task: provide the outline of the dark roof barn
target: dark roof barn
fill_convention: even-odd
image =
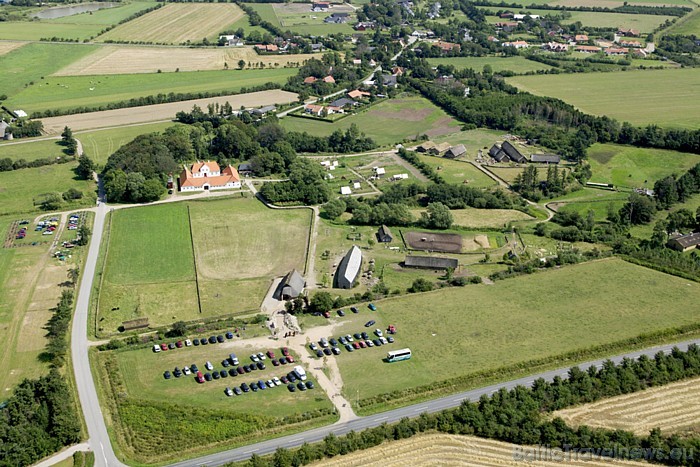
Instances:
[[[409,255],[405,257],[404,266],[409,267],[433,269],[445,269],[451,268],[456,269],[458,265],[458,260],[453,258],[425,256],[417,256]]]

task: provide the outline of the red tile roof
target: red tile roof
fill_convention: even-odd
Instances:
[[[223,169],[220,175],[210,176],[194,177],[193,172],[199,172],[202,166],[207,165],[214,172],[218,172],[219,168],[218,163],[209,161],[205,163],[201,162],[194,163],[191,170],[185,166],[180,176],[180,187],[201,187],[207,183],[212,187],[217,187],[224,186],[229,183],[233,183],[240,182],[240,177],[237,170],[230,165]],[[216,170],[213,170],[212,166],[216,166]]]

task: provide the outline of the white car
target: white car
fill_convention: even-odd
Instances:
[[[382,337],[383,335],[383,333],[381,329],[377,329],[376,328],[375,333],[378,337]]]
[[[156,345],[153,346],[153,352],[157,353],[161,351],[161,350],[160,346],[156,344]]]
[[[345,337],[345,339],[349,342],[354,342],[354,337],[349,334],[348,333]]]
[[[382,336],[378,339],[383,343],[381,344],[387,344],[389,343],[387,339],[386,338]]]
[[[182,370],[185,375],[190,375],[191,373],[190,367],[186,366]]]
[[[226,387],[225,392],[226,395],[230,397],[231,396],[233,395],[233,392],[230,387]]]
[[[275,386],[279,386],[281,385],[281,381],[278,377],[274,377],[272,380]]]
[[[260,360],[256,354],[252,354],[250,357],[253,362],[256,363]]]
[[[185,344],[187,347],[192,346],[192,341],[190,339],[186,339],[185,342]]]
[[[262,360],[266,360],[266,357],[264,353],[261,352],[257,354],[257,356],[262,362]]]
[[[205,368],[210,371],[214,370],[213,369],[213,366],[211,362],[209,361],[208,360],[205,364]]]

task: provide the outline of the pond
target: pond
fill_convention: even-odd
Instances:
[[[50,8],[39,12],[32,17],[43,19],[54,19],[62,17],[74,15],[87,12],[96,11],[101,9],[110,8],[121,5],[120,3],[101,2],[99,3],[93,3],[79,4]]]

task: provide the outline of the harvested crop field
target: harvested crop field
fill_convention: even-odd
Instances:
[[[582,425],[630,431],[640,436],[649,434],[650,429],[659,427],[665,435],[700,428],[700,377],[649,389],[643,391],[611,398],[569,409],[554,412],[553,415],[562,418],[570,425]]]
[[[57,76],[96,75],[145,73],[182,71],[223,70],[226,64],[232,69],[237,68],[239,60],[243,60],[248,64],[254,63],[258,64],[262,62],[265,66],[286,67],[300,66],[307,60],[311,58],[319,58],[323,54],[277,55],[258,55],[252,47],[220,48],[170,48],[106,46],[85,57],[72,63],[53,75]]]
[[[533,466],[558,466],[562,464],[550,450],[519,445],[476,437],[444,434],[423,434],[407,439],[385,443],[379,446],[311,464],[317,467],[380,466],[384,467],[391,466],[477,465],[482,466],[522,466],[524,461]],[[593,457],[586,457],[579,460],[567,459],[566,465],[579,466],[611,466],[611,459],[597,460]],[[640,463],[620,461],[615,460],[614,465],[645,465]],[[527,457],[527,453],[538,454],[548,460],[542,461]]]
[[[159,121],[172,120],[177,112],[191,110],[194,105],[205,108],[210,104],[221,104],[230,103],[233,108],[252,107],[295,102],[298,98],[296,94],[280,90],[269,90],[243,94],[217,97],[146,106],[104,111],[45,118],[41,120],[45,131],[50,134],[59,134],[66,125],[74,131],[84,130]]]
[[[174,3],[163,7],[119,26],[98,37],[97,41],[140,41],[158,43],[183,43],[189,41],[198,42],[205,38],[213,39],[222,31],[243,17],[245,13],[236,4]]]
[[[403,235],[406,241],[411,248],[418,250],[433,251],[451,253],[459,253],[462,249],[462,237],[457,234],[449,234],[422,232],[404,232]]]
[[[0,42],[0,55],[3,55],[15,49],[16,49],[25,44],[24,42]]]

